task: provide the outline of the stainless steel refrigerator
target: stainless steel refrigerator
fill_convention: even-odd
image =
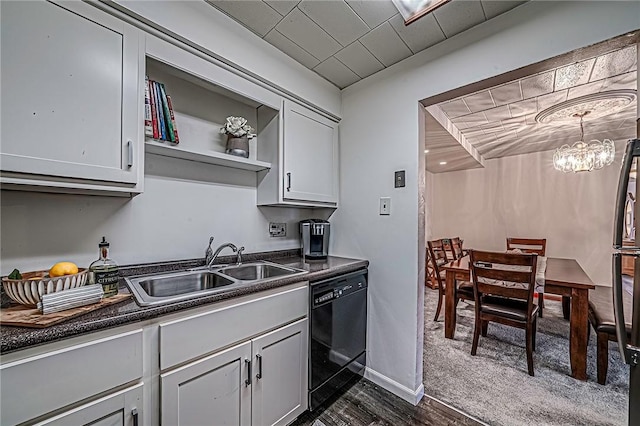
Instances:
[[[630,223],[640,224],[640,203],[635,203],[635,208],[631,208],[628,202],[628,194],[631,173],[636,173],[634,194],[640,195],[640,179],[638,167],[640,154],[640,139],[629,140],[626,147],[618,186],[615,218],[613,247],[616,251],[613,255],[613,296],[616,325],[616,333],[622,358],[630,367],[629,398],[629,425],[640,425],[640,258],[640,238],[634,238],[635,243],[630,246],[623,246],[623,237],[629,235]],[[623,292],[628,290],[623,288],[622,263],[623,256],[632,256],[635,260],[632,291],[632,313],[626,313],[632,324],[629,334],[626,328],[625,323],[625,314],[623,310]]]

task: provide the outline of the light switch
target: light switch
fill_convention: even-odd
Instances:
[[[381,197],[380,200],[380,210],[379,214],[382,215],[390,215],[391,205],[391,198],[389,197]]]
[[[406,171],[402,170],[400,171],[396,171],[394,175],[394,187],[397,188],[405,187],[405,172]]]

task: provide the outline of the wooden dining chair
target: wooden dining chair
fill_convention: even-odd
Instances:
[[[489,322],[496,322],[526,330],[526,350],[528,371],[529,375],[534,376],[533,360],[537,323],[537,315],[538,307],[533,302],[537,261],[537,254],[500,253],[471,250],[470,255],[471,272],[475,297],[475,326],[471,354],[476,355],[480,333],[486,337]]]
[[[454,237],[450,239],[451,243],[452,252],[455,260],[459,259],[463,257],[467,254],[464,250],[462,244],[463,246],[462,240],[458,237]]]
[[[540,256],[546,256],[546,239],[524,238],[507,237],[506,239],[508,251],[517,249],[525,253],[534,253]],[[543,317],[544,301],[544,293],[538,293],[539,316]],[[570,303],[570,298],[563,298],[563,311],[568,309],[568,303]],[[564,317],[567,317],[566,312]]]
[[[438,303],[434,321],[438,320],[442,307],[445,294],[446,276],[446,272],[440,268],[449,261],[446,250],[446,239],[440,239],[436,240],[428,241],[429,256],[432,262],[433,271],[438,283]],[[455,305],[460,299],[473,300],[473,287],[471,283],[463,281],[457,284]]]

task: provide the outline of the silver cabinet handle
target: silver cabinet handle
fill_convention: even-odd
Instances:
[[[256,357],[258,361],[258,372],[256,376],[257,379],[261,379],[262,377],[262,356],[258,354],[257,353]]]
[[[137,408],[134,407],[131,412],[133,422],[133,426],[138,426],[139,422],[138,421],[138,413]]]
[[[287,185],[286,190],[289,191],[291,190],[291,173],[289,172],[287,172]]]
[[[128,151],[128,163],[127,161],[128,168],[131,168],[133,165],[134,158],[133,157],[133,143],[130,139],[127,143]]]
[[[619,249],[623,248],[622,245],[624,221],[626,198],[630,173],[633,163],[633,159],[640,156],[640,140],[636,139],[628,142],[626,147],[622,165],[620,172],[619,182],[617,191],[616,206],[614,222],[614,238],[613,245],[615,249]]]
[[[247,359],[245,359],[245,364],[247,365],[248,373],[247,378],[245,381],[245,386],[247,386],[251,385],[251,379],[252,373],[251,360]]]

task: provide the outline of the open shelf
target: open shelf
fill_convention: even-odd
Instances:
[[[179,145],[171,145],[167,143],[158,142],[152,139],[147,139],[145,146],[145,151],[149,153],[188,160],[251,171],[256,171],[267,170],[271,168],[271,164],[263,161],[240,157],[214,151],[203,152],[184,148]]]

